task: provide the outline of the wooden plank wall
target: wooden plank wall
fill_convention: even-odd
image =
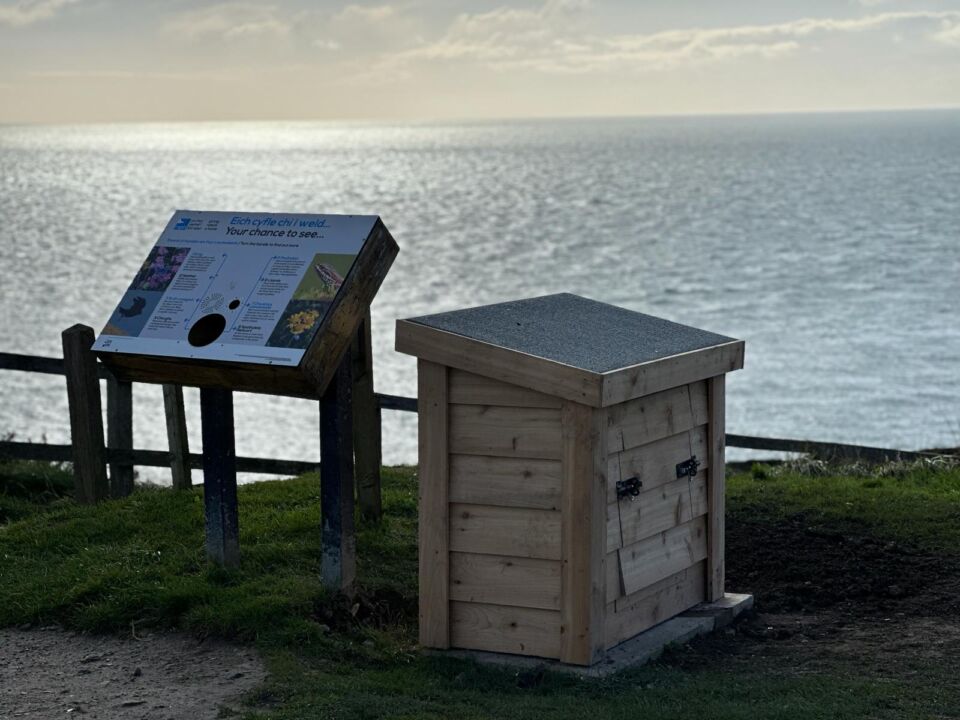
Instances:
[[[708,528],[711,453],[709,445],[711,415],[707,381],[699,381],[610,407],[607,427],[606,592],[605,644],[608,648],[706,599],[707,585],[707,560],[711,534]],[[643,484],[639,497],[617,501],[616,482],[636,475]],[[694,455],[701,464],[697,475],[691,478],[676,478],[676,465]]]
[[[445,409],[429,423],[434,437],[428,456],[441,468],[422,480],[435,488],[434,512],[446,506],[446,529],[434,523],[435,545],[446,542],[446,563],[434,554],[421,568],[437,592],[432,596],[446,608],[448,634],[432,621],[434,645],[543,656],[590,664],[606,649],[704,600],[709,587],[708,562],[713,563],[717,533],[707,513],[711,507],[711,412],[718,409],[709,399],[706,380],[671,389],[600,411],[460,370],[433,366],[435,382],[443,386]],[[616,499],[616,481],[636,475],[643,481],[642,493],[632,501]],[[700,470],[693,478],[676,478],[676,465],[693,455],[700,461]],[[447,479],[446,497],[434,485],[442,475]],[[445,600],[440,586],[445,573],[450,581]],[[446,436],[439,437],[442,416],[448,421]],[[604,508],[595,518],[587,508]],[[446,461],[439,459],[438,447],[444,447]],[[592,491],[589,477],[601,479]],[[421,384],[421,399],[431,393]]]
[[[452,368],[447,370],[449,438],[449,643],[455,647],[557,658],[561,652],[561,537],[562,451],[561,399]]]

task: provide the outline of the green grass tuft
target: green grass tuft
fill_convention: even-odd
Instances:
[[[741,473],[728,477],[727,504],[732,513],[761,517],[772,524],[801,512],[809,525],[828,525],[839,532],[863,533],[913,545],[922,550],[950,555],[960,554],[960,466],[954,463],[923,463],[893,464],[877,468],[853,467],[832,468],[828,466],[804,464],[772,467],[755,464],[749,473]]]
[[[61,466],[44,463],[24,461],[0,462],[0,525],[29,517],[44,509],[72,496],[73,481],[72,474]]]

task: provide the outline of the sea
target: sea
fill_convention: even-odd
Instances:
[[[101,329],[174,209],[380,214],[401,250],[373,306],[374,375],[378,392],[412,396],[416,391],[416,360],[393,351],[396,319],[557,292],[570,292],[746,340],[746,367],[728,378],[728,433],[913,448],[960,445],[960,110],[913,112],[535,120],[402,124],[306,122],[0,126],[0,351],[60,357],[60,332],[77,322]],[[237,454],[316,461],[319,456],[318,404],[310,401],[239,393],[236,400]],[[70,442],[64,378],[0,370],[0,435],[53,443]],[[167,447],[160,387],[135,386],[135,446],[162,450]],[[416,415],[386,410],[383,415],[384,462],[395,464],[416,462]],[[191,449],[201,449],[198,391],[186,393]],[[141,468],[141,478],[167,482],[165,471]],[[730,451],[733,460],[763,455],[755,451]]]

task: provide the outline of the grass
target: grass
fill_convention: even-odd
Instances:
[[[5,524],[30,517],[58,505],[70,506],[69,497],[72,493],[73,479],[70,473],[58,466],[49,464],[17,461],[0,464],[0,528]]]
[[[953,555],[960,553],[960,466],[953,463],[927,462],[907,465],[895,464],[879,467],[849,466],[836,468],[814,462],[795,466],[773,467],[757,464],[747,473],[740,473],[728,478],[727,504],[732,512],[759,516],[771,525],[798,513],[803,513],[807,524],[829,527],[838,532],[862,533],[905,543],[923,550]]]
[[[81,508],[67,498],[70,476],[54,467],[20,463],[0,468],[0,626],[58,624],[83,631],[127,634],[169,628],[255,643],[267,661],[271,678],[249,702],[249,718],[663,718],[871,718],[952,717],[960,697],[948,666],[930,662],[908,678],[866,662],[828,663],[801,671],[788,656],[739,654],[723,661],[684,665],[680,651],[667,661],[601,681],[585,681],[547,672],[539,682],[519,682],[514,672],[447,658],[421,656],[416,647],[416,470],[392,467],[384,471],[385,520],[378,526],[359,525],[358,540],[360,589],[357,601],[327,593],[319,586],[319,488],[317,476],[240,487],[242,569],[229,572],[208,567],[202,555],[202,493],[143,488],[129,498]],[[774,528],[782,519],[801,512],[819,526],[855,530],[944,553],[956,553],[960,543],[960,470],[922,467],[869,475],[857,470],[824,476],[760,466],[729,478],[730,516],[747,513]]]

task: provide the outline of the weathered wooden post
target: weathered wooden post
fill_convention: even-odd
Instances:
[[[171,462],[172,484],[174,489],[190,489],[192,485],[192,478],[189,453],[189,444],[185,414],[183,390],[182,386],[171,384],[163,384],[163,393],[169,451],[171,456]]]
[[[321,451],[321,485],[322,549],[321,578],[323,586],[335,590],[349,590],[355,579],[355,564],[356,544],[354,530],[354,484],[353,431],[351,407],[352,384],[351,379],[352,360],[349,350],[344,356],[340,366],[322,396],[320,437]]]
[[[104,440],[101,399],[96,360],[91,350],[94,340],[94,330],[88,326],[77,324],[62,332],[62,339],[73,452],[73,468],[75,480],[75,499],[81,503],[92,504],[107,498],[110,493],[106,472]]]
[[[366,520],[377,522],[382,518],[381,479],[380,474],[382,460],[380,411],[374,391],[371,328],[371,315],[369,309],[353,342],[353,394],[352,398],[353,416],[353,429],[357,499],[362,517]]]
[[[132,450],[134,446],[133,439],[133,411],[132,382],[120,381],[111,375],[107,378],[107,443],[109,448],[120,450]],[[118,498],[128,496],[134,490],[134,467],[132,462],[114,462],[109,463],[110,473],[109,480],[111,497]]]
[[[204,492],[206,549],[208,559],[219,565],[230,568],[238,567],[240,563],[235,442],[232,391],[216,388],[200,388],[200,396],[203,451]]]

